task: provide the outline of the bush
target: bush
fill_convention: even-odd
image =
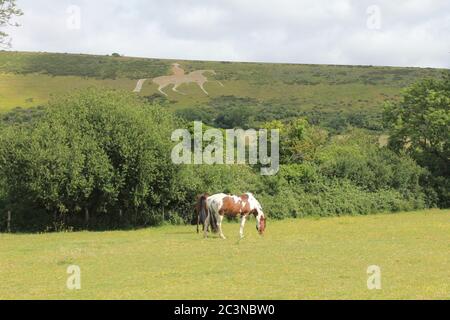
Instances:
[[[309,189],[322,190],[319,192],[307,192],[300,187],[295,190],[287,189],[275,195],[263,195],[261,198],[264,210],[269,217],[279,219],[292,217],[317,216],[335,216],[346,215],[369,214],[383,212],[395,212],[405,210],[412,210],[425,208],[426,204],[423,197],[413,198],[406,198],[400,193],[394,190],[381,190],[374,192],[368,192],[356,186],[347,180],[337,180],[330,182],[321,183]]]
[[[317,161],[320,165],[320,171],[330,178],[337,178],[348,179],[361,188],[374,192],[383,189],[394,189],[406,196],[410,194],[417,194],[421,192],[420,179],[427,173],[426,170],[417,165],[411,158],[404,154],[397,154],[386,148],[377,146],[373,137],[364,134],[360,131],[356,130],[338,138],[332,143],[323,148],[319,154]]]
[[[116,226],[121,223],[135,225],[146,225],[159,210],[163,210],[170,202],[177,169],[170,160],[171,143],[168,138],[175,127],[175,120],[168,114],[156,107],[150,108],[142,101],[130,93],[89,89],[66,97],[59,98],[51,102],[44,116],[33,125],[15,125],[6,127],[3,131],[0,140],[0,167],[2,171],[7,202],[15,205],[16,209],[29,219],[39,210],[44,210],[57,220],[79,227],[88,222],[83,218],[89,213],[89,226]],[[123,215],[118,222],[119,210]]]

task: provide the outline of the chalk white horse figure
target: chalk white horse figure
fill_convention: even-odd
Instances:
[[[179,64],[175,63],[172,68],[173,75],[167,76],[161,76],[153,79],[152,82],[158,85],[158,91],[167,97],[167,94],[162,90],[169,85],[173,85],[172,90],[180,94],[185,94],[177,90],[179,86],[186,83],[196,83],[206,95],[209,95],[207,91],[205,90],[204,85],[208,80],[204,73],[210,73],[216,76],[216,72],[213,70],[198,70],[185,74],[183,69],[181,68]],[[223,84],[219,81],[216,81],[222,86],[223,88]]]
[[[225,215],[232,216],[240,215],[241,219],[240,230],[239,234],[242,239],[244,236],[244,228],[246,220],[251,213],[256,217],[256,228],[260,235],[264,233],[266,225],[266,219],[260,203],[255,198],[251,193],[247,193],[240,196],[230,195],[220,193],[214,195],[208,196],[206,200],[206,206],[208,214],[205,222],[204,235],[206,238],[207,236],[208,225],[211,224],[213,230],[217,230],[221,238],[225,239],[222,229],[222,222]]]

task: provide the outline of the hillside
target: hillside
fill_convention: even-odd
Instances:
[[[307,116],[310,121],[334,129],[348,123],[358,127],[373,129],[379,129],[379,117],[383,101],[396,98],[404,87],[422,78],[439,76],[443,70],[424,68],[284,64],[215,62],[171,60],[68,54],[16,52],[2,51],[0,55],[0,110],[5,111],[17,107],[30,107],[44,104],[52,95],[90,86],[107,87],[133,91],[139,79],[146,79],[139,94],[176,110],[181,115],[190,120],[201,120],[220,127],[239,126],[243,127],[256,126],[263,121],[301,116]],[[156,77],[170,75],[173,63],[179,63],[181,68],[187,73],[197,70],[214,70],[216,74],[205,74],[209,81],[204,84],[209,96],[193,83],[182,84],[178,89],[183,94],[172,91],[170,85],[165,90],[167,97],[158,92],[158,86],[150,80]]]

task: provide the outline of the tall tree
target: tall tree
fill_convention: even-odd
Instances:
[[[428,168],[435,178],[435,188],[439,189],[441,205],[446,206],[450,205],[450,102],[450,72],[446,71],[441,79],[426,79],[415,84],[405,90],[400,101],[386,104],[384,112],[384,121],[390,132],[389,146],[398,151],[404,151],[411,155],[419,164]]]
[[[23,12],[18,8],[16,4],[16,0],[0,0],[0,28],[4,29],[3,28],[11,26],[17,27],[19,24],[13,21],[14,17],[23,15]],[[4,31],[0,29],[0,47],[11,47],[11,39],[8,34]]]

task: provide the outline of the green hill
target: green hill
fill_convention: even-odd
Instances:
[[[372,129],[379,129],[379,120],[382,103],[387,99],[396,99],[403,88],[420,79],[430,77],[439,77],[442,69],[420,68],[289,64],[215,62],[153,59],[73,54],[39,53],[3,51],[0,54],[0,110],[4,111],[17,107],[30,107],[44,104],[52,95],[66,92],[74,89],[92,86],[109,87],[131,91],[135,88],[138,79],[148,79],[171,74],[171,65],[177,61],[186,72],[203,69],[215,70],[216,76],[208,75],[209,82],[204,85],[210,96],[205,95],[196,84],[182,84],[179,89],[184,95],[172,91],[169,86],[166,90],[168,98],[159,93],[157,86],[150,81],[145,82],[139,94],[175,110],[184,117],[190,120],[201,120],[219,127],[239,126],[244,127],[256,126],[263,121],[301,116],[305,116],[313,123],[321,124],[332,129],[337,129],[346,124]],[[218,82],[212,80],[220,80],[225,86],[220,86]]]

